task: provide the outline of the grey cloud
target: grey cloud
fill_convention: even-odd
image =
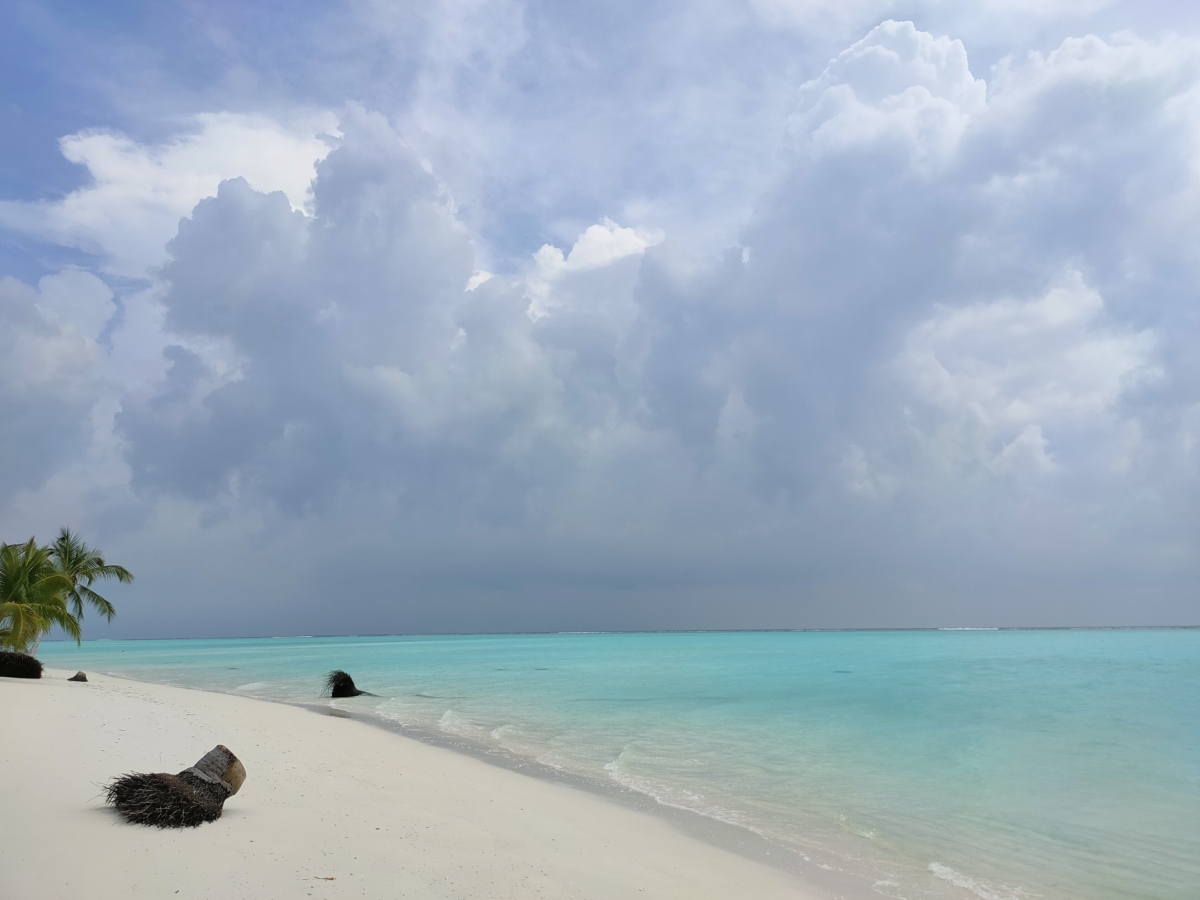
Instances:
[[[362,607],[373,627],[521,627],[552,619],[552,627],[1111,623],[1192,620],[1200,416],[1194,322],[1198,51],[1187,42],[1083,39],[999,66],[984,84],[959,43],[889,21],[871,32],[795,93],[781,166],[734,247],[713,255],[604,226],[575,245],[580,255],[539,254],[525,272],[467,287],[478,266],[473,235],[449,191],[381,116],[350,108],[339,145],[318,165],[312,217],[292,210],[286,198],[228,180],[182,224],[162,273],[169,368],[162,384],[127,396],[118,419],[137,491],[163,515],[173,501],[261,522],[269,552],[303,560],[310,577],[288,586],[297,621],[319,623],[316,599],[353,562],[365,594],[402,597]],[[243,540],[236,527],[211,525],[207,540]],[[747,603],[713,601],[714,584]]]
[[[488,486],[489,466],[500,465],[502,446],[545,388],[528,342],[528,322],[520,295],[497,282],[466,293],[473,257],[468,236],[454,218],[450,199],[381,117],[352,109],[343,121],[345,136],[337,150],[319,166],[312,219],[292,210],[283,194],[261,195],[239,180],[223,183],[216,198],[202,202],[169,247],[173,259],[164,267],[166,328],[183,337],[226,345],[233,361],[221,380],[195,351],[172,347],[173,365],[163,392],[122,412],[117,423],[131,441],[135,483],[207,499],[225,491],[259,493],[287,510],[300,511],[327,500],[345,485],[377,484],[409,496],[454,494],[469,487],[435,475],[448,466],[471,471],[477,489],[505,491],[500,475]]]
[[[0,279],[0,432],[0,503],[20,490],[37,488],[43,480],[82,451],[91,435],[90,411],[101,390],[99,365],[101,353],[95,340],[114,311],[111,291],[95,276],[75,269],[41,279],[37,290],[12,278]]]

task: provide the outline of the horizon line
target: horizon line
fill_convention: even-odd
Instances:
[[[1200,630],[1200,624],[1175,625],[980,626],[867,627],[795,628],[749,628],[593,630],[452,632],[412,632],[298,635],[256,635],[184,637],[88,638],[79,643],[117,642],[121,641],[260,640],[426,637],[485,637],[518,636],[674,634],[761,634],[928,632],[1009,632],[1174,630]],[[69,638],[44,639],[42,643],[71,643]]]

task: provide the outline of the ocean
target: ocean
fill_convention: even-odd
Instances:
[[[1083,900],[1193,900],[1200,895],[1200,629],[1156,630],[773,632],[423,636],[43,643],[38,655],[50,666],[335,709],[535,773],[555,775],[734,833],[753,835],[759,855],[777,850],[772,860],[876,897]],[[346,669],[372,697],[322,701],[320,680],[332,668]]]

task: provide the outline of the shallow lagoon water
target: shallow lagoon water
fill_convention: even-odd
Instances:
[[[851,873],[881,896],[912,898],[1195,898],[1200,880],[1200,630],[1033,631],[771,632],[310,638],[44,643],[39,654],[46,664],[294,703],[315,702],[325,672],[342,667],[375,696],[327,702],[369,717],[635,790],[660,802],[754,831],[824,869]]]

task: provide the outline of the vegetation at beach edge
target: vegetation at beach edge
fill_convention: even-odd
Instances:
[[[108,564],[98,550],[90,547],[68,529],[63,528],[54,542],[47,546],[39,545],[34,537],[24,543],[0,545],[0,648],[20,652],[35,652],[40,640],[55,626],[77,641],[81,640],[85,607],[91,607],[109,622],[115,614],[115,607],[92,587],[96,582],[112,579],[122,583],[132,582],[134,576],[122,566]]]

